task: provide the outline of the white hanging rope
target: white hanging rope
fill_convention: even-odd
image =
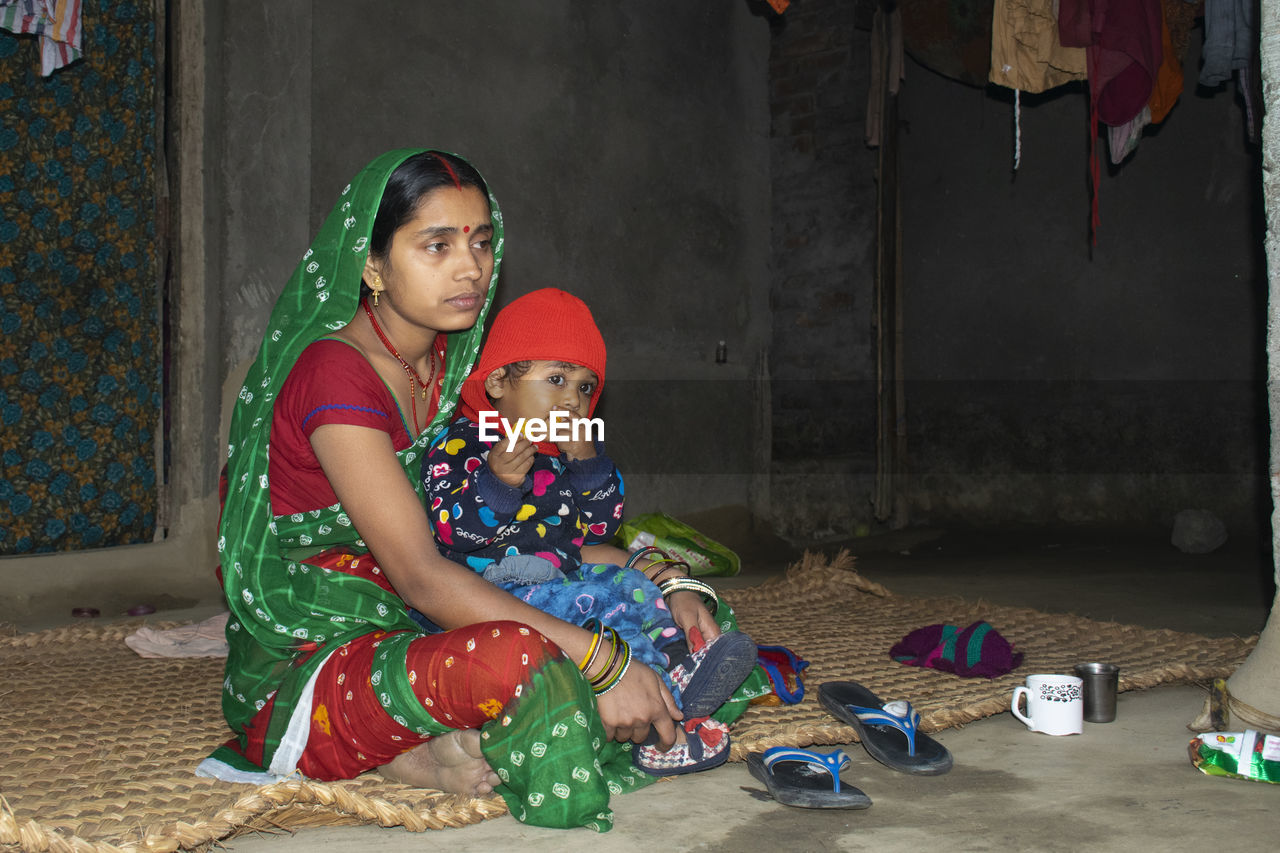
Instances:
[[[1015,89],[1014,112],[1014,119],[1015,141],[1013,170],[1017,171],[1020,165],[1021,151],[1020,116],[1020,90]]]

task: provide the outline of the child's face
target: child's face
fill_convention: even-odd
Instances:
[[[592,370],[564,362],[539,360],[532,362],[531,368],[518,379],[502,376],[506,369],[495,370],[486,380],[486,390],[500,416],[513,423],[519,418],[548,420],[551,413],[557,411],[566,413],[573,418],[585,418],[589,412],[591,399],[597,388],[598,378]]]

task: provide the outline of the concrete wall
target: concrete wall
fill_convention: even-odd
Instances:
[[[497,304],[541,286],[562,286],[589,302],[609,346],[609,384],[602,407],[609,443],[628,481],[629,513],[660,509],[673,513],[752,501],[764,452],[755,377],[769,339],[767,26],[737,0],[599,3],[582,0],[529,4],[485,0],[464,4],[378,3],[378,13],[348,2],[290,0],[272,5],[230,2],[220,42],[225,80],[222,199],[224,368],[234,383],[256,346],[270,304],[342,186],[370,158],[388,148],[423,145],[461,152],[479,166],[503,207],[508,240]],[[727,363],[714,363],[720,340],[726,341]]]
[[[0,561],[6,608],[24,608],[108,585],[128,587],[130,597],[210,592],[224,398],[254,353],[269,307],[338,190],[377,151],[420,143],[464,152],[480,167],[502,201],[509,229],[499,303],[552,283],[579,293],[592,305],[610,347],[609,391],[603,405],[612,449],[628,476],[630,510],[681,513],[744,502],[797,539],[848,532],[869,518],[874,452],[873,328],[874,153],[862,146],[868,36],[853,28],[856,0],[797,1],[771,32],[760,4],[732,0],[431,4],[378,2],[377,13],[333,0],[174,0],[172,159],[180,220],[174,300],[178,345],[169,540],[154,546]],[[1006,97],[948,81],[910,64],[901,102],[910,496],[917,523],[1162,523],[1184,506],[1204,506],[1233,521],[1254,519],[1266,505],[1260,334],[1264,293],[1255,153],[1245,145],[1237,98],[1188,91],[1168,120],[1119,171],[1103,170],[1099,243],[1090,255],[1087,239],[1085,99],[1079,91],[1023,100],[1023,168],[1011,177],[1011,110]]]
[[[1022,166],[1013,173],[1013,96],[1006,90],[969,88],[911,64],[902,101],[909,441],[916,522],[1167,524],[1180,509],[1203,506],[1228,520],[1235,529],[1266,519],[1266,411],[1260,372],[1265,293],[1257,148],[1246,143],[1243,106],[1233,91],[1196,91],[1200,30],[1192,32],[1185,94],[1161,127],[1149,128],[1136,152],[1120,167],[1108,167],[1104,139],[1097,246],[1088,240],[1087,101],[1079,87],[1022,99]]]
[[[111,599],[111,604],[214,596],[216,478],[225,452],[226,410],[258,343],[270,306],[342,185],[375,154],[394,147],[424,145],[458,151],[476,162],[500,199],[508,226],[500,305],[538,286],[561,285],[590,303],[610,348],[608,394],[598,413],[607,418],[610,447],[627,476],[630,513],[661,509],[674,513],[759,500],[767,453],[758,378],[768,341],[768,27],[738,0],[515,3],[496,0],[427,5],[406,0],[362,4],[301,0],[175,0],[171,5],[175,206],[179,210],[178,283],[173,296],[178,347],[171,502],[174,519],[164,544],[4,562],[0,612],[28,614]],[[714,358],[721,339],[729,357],[719,365]]]
[[[1102,169],[1098,245],[1088,243],[1087,100],[1080,86],[1022,99],[1022,166],[1014,176],[1012,92],[958,84],[909,61],[900,99],[908,501],[913,524],[1166,525],[1181,508],[1209,508],[1238,531],[1266,521],[1266,422],[1260,366],[1265,291],[1257,151],[1245,141],[1242,105],[1234,92],[1196,90],[1201,30],[1193,31],[1185,95],[1161,128],[1150,129],[1123,167]],[[869,525],[875,473],[874,311],[876,156],[862,145],[870,49],[860,0],[803,0],[774,21],[770,73],[774,185],[771,515],[780,533],[799,540],[851,534]]]
[[[857,28],[858,4],[852,0],[806,0],[774,20],[769,82],[772,123],[773,234],[772,239],[771,443],[770,519],[778,533],[798,540],[850,534],[872,520],[871,494],[875,476],[876,404],[873,335],[876,220],[876,151],[865,144],[867,98],[870,81],[869,34]]]

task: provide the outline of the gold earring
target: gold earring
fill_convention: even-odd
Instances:
[[[374,308],[378,307],[378,299],[379,291],[376,290],[372,292],[372,298]]]
[[[373,306],[378,307],[378,299],[379,293],[382,288],[382,282],[379,274],[375,273],[372,290]]]

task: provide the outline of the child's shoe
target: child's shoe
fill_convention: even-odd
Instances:
[[[689,632],[690,655],[667,672],[680,691],[680,703],[686,720],[707,717],[716,711],[748,677],[757,663],[757,646],[748,636],[738,631],[722,633],[709,642],[704,642],[700,634],[694,629]]]
[[[632,762],[638,768],[651,775],[658,776],[671,776],[711,769],[725,762],[729,756],[729,730],[726,725],[708,717],[699,719],[686,719],[682,725],[686,733],[686,742],[677,744],[664,753],[654,744],[637,745],[632,747]]]

